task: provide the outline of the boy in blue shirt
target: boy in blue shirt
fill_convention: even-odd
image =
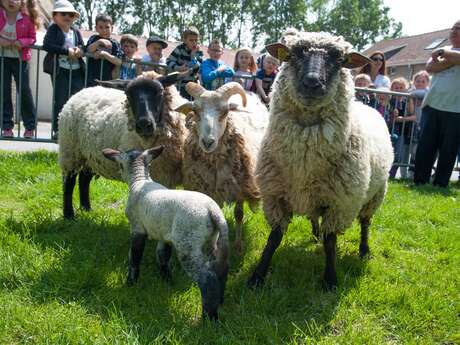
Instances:
[[[202,63],[200,71],[202,81],[205,88],[209,90],[214,90],[224,84],[224,78],[231,78],[234,74],[234,70],[230,67],[225,65],[223,61],[219,60],[223,54],[223,49],[221,46],[220,41],[216,40],[212,40],[208,47],[208,53],[210,57]]]

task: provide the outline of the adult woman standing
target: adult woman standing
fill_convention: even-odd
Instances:
[[[449,36],[452,46],[438,49],[432,52],[432,56],[427,64],[426,69],[432,75],[431,86],[425,97],[423,104],[422,116],[426,122],[422,131],[416,155],[414,178],[415,184],[424,184],[429,182],[431,171],[437,152],[439,152],[437,166],[433,184],[442,187],[447,187],[450,179],[460,145],[460,24],[460,19],[451,28]]]
[[[375,88],[384,87],[390,89],[390,79],[386,75],[386,63],[384,53],[379,51],[375,51],[369,56],[372,62],[368,64],[363,67],[360,73],[364,73],[370,76],[372,84]]]

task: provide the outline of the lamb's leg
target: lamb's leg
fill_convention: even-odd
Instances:
[[[79,173],[79,181],[80,203],[80,208],[86,211],[90,211],[91,209],[89,193],[90,183],[93,176],[91,172],[84,170]]]
[[[184,270],[198,285],[200,289],[202,300],[202,315],[204,320],[205,316],[214,321],[218,320],[218,308],[221,302],[222,296],[221,284],[219,279],[214,270],[208,268],[209,264],[207,266],[202,252],[194,254],[180,251],[182,250],[177,246],[178,257]]]
[[[324,277],[325,286],[327,290],[335,290],[337,285],[336,266],[336,239],[337,237],[335,233],[330,233],[325,236],[323,242],[325,251],[326,261]]]
[[[63,179],[63,210],[64,218],[69,219],[70,219],[74,217],[74,213],[72,200],[73,192],[76,181],[76,174],[70,174],[64,176]]]
[[[280,199],[276,200],[267,198],[264,202],[264,212],[268,221],[272,226],[272,230],[270,234],[258,265],[252,275],[248,282],[248,286],[251,287],[259,286],[263,284],[273,255],[275,251],[281,242],[283,235],[287,228],[292,215],[286,202]]]
[[[159,241],[157,245],[156,251],[157,261],[159,265],[160,275],[163,279],[167,281],[171,281],[172,278],[170,269],[169,264],[171,256],[172,251],[172,247],[170,244],[163,242]]]
[[[237,201],[235,205],[234,212],[236,232],[235,239],[235,248],[238,253],[241,253],[242,249],[242,225],[244,214],[244,205],[242,201]]]
[[[131,246],[129,254],[129,260],[127,282],[128,286],[130,286],[137,282],[139,275],[139,268],[142,258],[144,250],[147,237],[147,234],[143,233],[136,232],[132,232],[131,237]]]
[[[371,223],[369,218],[363,218],[365,219],[360,219],[361,231],[361,237],[359,251],[361,259],[370,254],[370,252],[368,242],[368,231]]]

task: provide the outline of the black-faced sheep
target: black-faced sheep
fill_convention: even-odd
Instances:
[[[183,145],[186,134],[185,121],[181,115],[172,110],[171,88],[176,89],[172,84],[178,80],[177,73],[152,80],[143,78],[131,81],[109,81],[100,83],[111,88],[98,86],[84,89],[70,98],[60,114],[59,153],[59,163],[63,174],[64,192],[64,217],[69,218],[73,217],[72,195],[77,175],[79,175],[80,205],[83,210],[90,210],[89,187],[92,176],[98,175],[111,179],[121,179],[117,165],[103,158],[101,150],[108,147],[124,150],[133,148],[146,149],[160,144],[165,146],[165,152],[152,166],[154,173],[153,177],[169,188],[173,188],[182,182],[181,168],[183,153]],[[155,170],[155,165],[162,167]]]
[[[129,196],[125,212],[130,222],[132,238],[129,259],[128,275],[127,279],[128,285],[132,285],[139,278],[139,268],[147,237],[159,241],[156,252],[162,278],[170,279],[169,264],[172,246],[176,250],[178,258],[184,270],[198,285],[201,291],[203,315],[207,315],[211,319],[218,319],[218,307],[223,301],[228,269],[228,227],[222,212],[217,204],[210,198],[202,193],[180,190],[170,190],[150,179],[148,166],[153,159],[159,155],[163,149],[161,146],[143,152],[135,150],[121,152],[111,149],[104,149],[103,153],[105,157],[120,164],[124,181],[129,184]]]
[[[242,86],[234,81],[224,85],[215,91],[208,91],[196,83],[188,83],[185,88],[189,94],[194,97],[194,102],[185,104],[180,108],[181,112],[189,114],[189,118],[190,130],[184,145],[183,182],[185,189],[200,191],[212,197],[221,207],[224,202],[236,202],[234,212],[236,224],[236,232],[235,245],[239,252],[241,248],[241,233],[243,217],[243,207],[244,201],[248,201],[252,208],[257,205],[260,197],[254,174],[256,159],[264,133],[268,124],[268,111],[255,94],[246,94]],[[230,98],[234,95],[240,95],[246,108],[242,108]]]
[[[333,288],[337,285],[336,270],[336,236],[350,226],[356,217],[361,225],[360,255],[364,256],[369,252],[368,241],[368,229],[373,215],[382,202],[386,191],[388,175],[393,159],[393,152],[388,131],[382,116],[375,110],[352,100],[354,89],[349,68],[358,67],[368,62],[367,58],[351,51],[351,45],[341,38],[325,33],[299,33],[288,40],[287,46],[278,43],[266,47],[270,53],[284,62],[276,79],[270,109],[270,122],[257,162],[256,175],[262,196],[265,215],[272,229],[260,261],[248,283],[252,286],[263,283],[273,254],[280,243],[293,213],[308,216],[312,223],[314,233],[323,241],[326,257],[326,263],[324,277],[327,288]]]

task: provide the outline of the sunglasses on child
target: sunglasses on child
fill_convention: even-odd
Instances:
[[[379,61],[383,62],[384,60],[384,58],[383,57],[375,56],[370,58],[372,59],[370,60],[375,61]]]
[[[75,13],[71,12],[58,12],[56,13],[64,17],[67,16],[71,18],[73,18],[77,15]]]

